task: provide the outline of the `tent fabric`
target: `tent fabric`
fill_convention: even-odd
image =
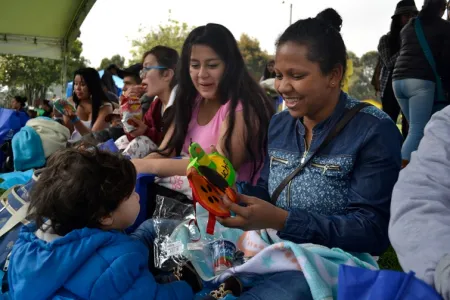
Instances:
[[[79,28],[94,4],[97,0],[72,0],[68,1],[54,0],[43,0],[39,1],[21,0],[0,0],[0,53],[21,55],[54,59],[61,59],[71,44],[80,34]]]

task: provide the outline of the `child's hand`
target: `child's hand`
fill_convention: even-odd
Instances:
[[[130,125],[134,126],[136,129],[131,132],[130,133],[131,136],[136,137],[144,135],[148,128],[148,127],[144,122],[140,120],[135,118],[130,118],[132,119],[128,119],[127,123]]]

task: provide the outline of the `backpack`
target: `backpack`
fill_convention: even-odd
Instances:
[[[40,171],[35,171],[31,180],[27,183],[23,185],[17,185],[12,187],[3,193],[0,197],[0,274],[1,288],[0,295],[8,291],[7,273],[9,264],[9,256],[16,240],[17,240],[22,227],[30,222],[27,217],[29,202],[29,192],[34,184],[38,179]]]

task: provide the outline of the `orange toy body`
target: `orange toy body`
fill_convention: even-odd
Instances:
[[[190,185],[193,191],[193,197],[209,212],[215,216],[220,217],[230,217],[231,215],[229,210],[223,207],[222,197],[226,195],[232,202],[237,203],[237,196],[232,188],[228,187],[223,190],[216,186],[210,182],[203,176],[199,174],[195,168],[190,168],[187,175]]]

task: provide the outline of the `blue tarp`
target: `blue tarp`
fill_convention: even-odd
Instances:
[[[4,181],[0,183],[0,188],[6,190],[15,185],[24,184],[30,181],[32,177],[33,173],[34,170],[30,170],[23,172],[17,171],[9,173],[6,173],[0,174],[0,179],[1,179]]]

